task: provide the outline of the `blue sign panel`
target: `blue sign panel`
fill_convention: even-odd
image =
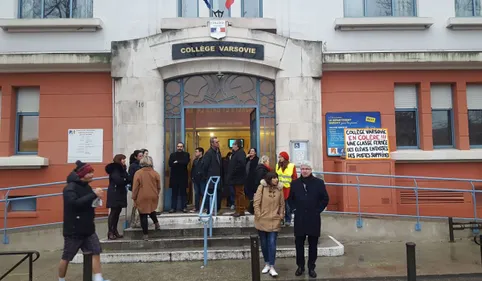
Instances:
[[[380,112],[339,112],[337,113],[326,113],[326,118],[327,151],[328,156],[340,156],[344,155],[344,128],[381,128],[381,117]]]

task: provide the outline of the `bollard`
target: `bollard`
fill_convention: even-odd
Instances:
[[[407,280],[410,281],[416,281],[416,263],[415,248],[416,244],[412,242],[407,242],[409,243],[406,243],[407,266]]]
[[[454,235],[453,222],[453,218],[451,217],[448,218],[449,228],[449,232],[450,242],[453,243],[454,241]]]
[[[83,281],[92,281],[93,274],[92,273],[92,253],[88,252],[84,252],[86,253],[83,253]]]
[[[259,244],[259,237],[256,235],[251,235],[250,239],[251,241],[251,261],[252,277],[252,281],[260,281],[260,265]]]

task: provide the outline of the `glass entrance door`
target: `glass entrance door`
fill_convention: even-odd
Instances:
[[[275,89],[273,81],[250,76],[227,73],[225,74],[214,74],[196,75],[173,79],[165,82],[164,99],[165,136],[164,167],[164,209],[170,208],[171,192],[169,188],[169,180],[170,170],[167,164],[169,155],[176,150],[176,143],[180,141],[184,142],[186,151],[194,158],[194,151],[196,147],[202,147],[206,150],[210,147],[209,140],[211,136],[217,136],[220,142],[223,157],[231,150],[230,143],[234,138],[243,139],[245,150],[256,146],[259,155],[267,155],[272,159],[276,156],[275,145]]]

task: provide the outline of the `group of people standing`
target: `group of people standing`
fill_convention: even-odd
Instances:
[[[203,147],[196,148],[191,171],[191,179],[194,186],[195,199],[193,212],[203,211],[207,212],[210,205],[210,196],[204,199],[204,206],[200,206],[206,187],[211,195],[214,191],[214,184],[208,181],[210,177],[216,176],[221,178],[217,191],[217,207],[219,212],[221,205],[222,195],[227,193],[228,206],[234,206],[235,211],[232,216],[237,217],[244,216],[246,208],[252,207],[255,218],[255,226],[259,234],[261,248],[265,262],[262,274],[269,274],[274,277],[279,276],[274,267],[276,254],[276,240],[282,225],[290,226],[292,219],[292,211],[295,215],[294,234],[295,238],[297,270],[294,275],[301,276],[305,271],[305,264],[304,245],[307,238],[309,246],[308,261],[308,273],[310,277],[316,278],[315,268],[321,225],[320,213],[325,209],[329,202],[329,197],[323,180],[312,175],[312,166],[309,162],[305,162],[300,165],[301,174],[298,179],[296,166],[289,161],[289,154],[283,151],[278,154],[278,161],[273,169],[270,165],[269,157],[265,155],[258,158],[256,148],[250,148],[248,155],[244,152],[241,140],[235,140],[232,146],[232,150],[223,159],[219,147],[219,140],[215,137],[210,137],[210,148],[205,152]],[[188,212],[186,203],[188,180],[188,166],[190,162],[190,154],[185,152],[183,143],[178,143],[176,152],[172,153],[169,158],[170,176],[170,186],[173,190],[170,214],[177,211],[178,196],[181,196],[181,207],[183,212]]]
[[[234,205],[234,217],[244,216],[246,208],[252,207],[255,219],[255,227],[258,231],[265,264],[262,274],[268,273],[275,278],[278,274],[274,268],[276,253],[276,240],[282,225],[290,226],[293,212],[295,217],[294,234],[295,238],[297,270],[294,275],[301,276],[305,271],[304,245],[307,237],[309,245],[308,262],[309,277],[316,278],[315,265],[317,257],[317,248],[321,225],[320,213],[328,206],[329,197],[323,180],[313,176],[311,163],[307,162],[300,164],[301,176],[297,177],[296,165],[289,162],[289,155],[285,152],[279,153],[276,167],[271,169],[269,156],[264,155],[258,159],[256,148],[251,148],[246,156],[240,140],[235,141],[230,155],[223,159],[219,147],[219,140],[215,137],[210,138],[210,147],[205,153],[202,147],[196,148],[191,175],[195,194],[194,211],[207,210],[210,205],[210,198],[205,198],[205,206],[200,205],[206,187],[213,193],[214,186],[209,177],[220,177],[221,182],[217,191],[217,209],[221,209],[222,189],[234,190],[234,199],[228,195],[228,205]],[[118,223],[122,209],[127,207],[127,198],[128,190],[132,191],[132,198],[134,202],[133,219],[138,211],[145,241],[148,239],[148,216],[154,222],[156,230],[161,229],[156,214],[161,186],[160,175],[153,168],[153,160],[148,154],[148,149],[134,151],[129,160],[130,165],[127,170],[126,156],[122,154],[115,155],[112,163],[106,165],[105,170],[109,177],[106,206],[111,209],[108,219],[108,239],[113,240],[124,237],[118,232]],[[103,190],[99,188],[94,189],[88,184],[93,180],[94,170],[91,165],[77,161],[76,167],[69,175],[63,192],[64,202],[64,222],[63,226],[64,248],[59,268],[59,281],[64,281],[68,265],[79,249],[93,253],[93,281],[104,281],[100,268],[100,243],[95,230],[95,208],[102,205]],[[187,213],[187,204],[188,166],[190,162],[190,154],[184,151],[183,143],[178,143],[176,151],[169,156],[170,178],[170,187],[172,191],[171,213],[176,212],[178,196],[181,196],[181,209]]]
[[[317,278],[315,270],[316,265],[318,245],[321,229],[321,221],[320,214],[327,206],[329,202],[329,197],[323,180],[312,175],[312,164],[306,161],[300,165],[301,174],[300,178],[296,178],[296,168],[292,163],[283,164],[282,160],[290,159],[288,155],[282,151],[279,156],[280,161],[276,166],[275,172],[268,172],[261,181],[254,197],[255,226],[259,234],[261,247],[265,263],[262,274],[268,273],[275,278],[278,274],[274,268],[276,253],[276,241],[284,218],[286,225],[291,224],[291,211],[294,211],[294,231],[296,251],[296,262],[298,267],[295,273],[296,276],[301,276],[305,271],[305,262],[304,247],[307,236],[309,245],[308,262],[308,273],[311,278]]]

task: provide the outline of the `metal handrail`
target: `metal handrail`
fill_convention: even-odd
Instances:
[[[207,266],[207,247],[208,247],[207,243],[208,237],[207,228],[207,224],[209,224],[209,237],[212,237],[213,219],[213,211],[215,216],[217,216],[217,192],[218,184],[220,181],[220,176],[213,176],[208,179],[206,184],[204,194],[201,205],[202,206],[199,211],[199,220],[203,223],[204,227],[203,235],[204,241],[204,265],[202,266]],[[208,214],[203,214],[205,201],[209,195],[210,200],[210,204]],[[212,182],[214,186],[212,193],[209,192],[209,187]]]
[[[327,175],[332,175],[348,177],[352,177],[357,181],[353,183],[325,182],[326,186],[343,187],[353,187],[357,189],[358,208],[357,212],[326,211],[325,213],[334,214],[346,214],[358,216],[356,223],[357,228],[363,228],[362,216],[368,215],[377,216],[412,218],[416,218],[415,230],[420,232],[421,228],[420,219],[447,219],[447,216],[423,216],[420,214],[419,191],[433,191],[452,192],[471,193],[472,197],[474,214],[472,218],[460,217],[455,217],[453,219],[482,221],[477,216],[477,210],[476,193],[482,193],[482,190],[475,190],[475,183],[482,183],[482,180],[478,179],[446,178],[415,176],[406,176],[379,174],[347,173],[339,172],[313,172],[314,175],[323,177]],[[415,199],[416,215],[407,215],[361,212],[361,188],[397,189],[400,190],[413,190],[415,194]],[[209,224],[209,236],[212,237],[213,217],[217,215],[217,189],[220,181],[220,177],[210,177],[206,186],[202,203],[203,206],[208,195],[211,199],[208,214],[203,214],[201,209],[199,215],[199,219],[205,226],[205,266],[207,262],[207,224]],[[66,182],[55,182],[42,184],[21,186],[0,189],[0,191],[8,190],[5,199],[0,200],[0,203],[6,203],[4,214],[4,243],[8,244],[7,230],[57,224],[53,223],[7,228],[7,211],[9,202],[13,201],[37,198],[42,198],[58,196],[62,195],[62,193],[47,194],[9,199],[8,196],[9,191],[27,188],[61,184]],[[386,185],[366,184],[360,183],[360,177],[370,177],[400,179],[406,179],[412,181],[414,186]],[[469,183],[471,188],[465,189],[439,188],[419,187],[419,181],[441,181],[464,182]],[[215,184],[212,194],[207,187],[211,184]],[[100,180],[107,179],[107,177],[101,177],[94,180]],[[473,230],[473,234],[477,234],[478,230]]]
[[[3,244],[9,244],[9,239],[7,231],[10,230],[15,230],[20,229],[31,228],[39,226],[47,226],[61,224],[64,222],[58,222],[42,224],[22,226],[18,227],[13,227],[9,228],[7,227],[8,221],[8,207],[11,201],[16,201],[30,199],[43,198],[54,197],[63,195],[63,193],[55,193],[39,195],[14,198],[9,199],[8,196],[9,190],[5,196],[5,199],[0,200],[0,203],[5,203],[4,210],[4,225],[3,229]],[[127,214],[125,214],[125,221],[127,222]],[[107,188],[102,188],[103,190],[107,190]],[[99,217],[95,219],[100,219]],[[125,225],[128,223],[123,224]],[[32,187],[27,187],[30,188]]]
[[[29,281],[33,281],[33,262],[34,262],[40,257],[40,253],[37,251],[10,251],[8,252],[0,252],[0,256],[26,255],[21,259],[21,260],[14,265],[5,273],[0,277],[0,280],[2,280],[7,276],[27,259],[29,259]],[[33,256],[34,255],[37,257],[33,258]]]

